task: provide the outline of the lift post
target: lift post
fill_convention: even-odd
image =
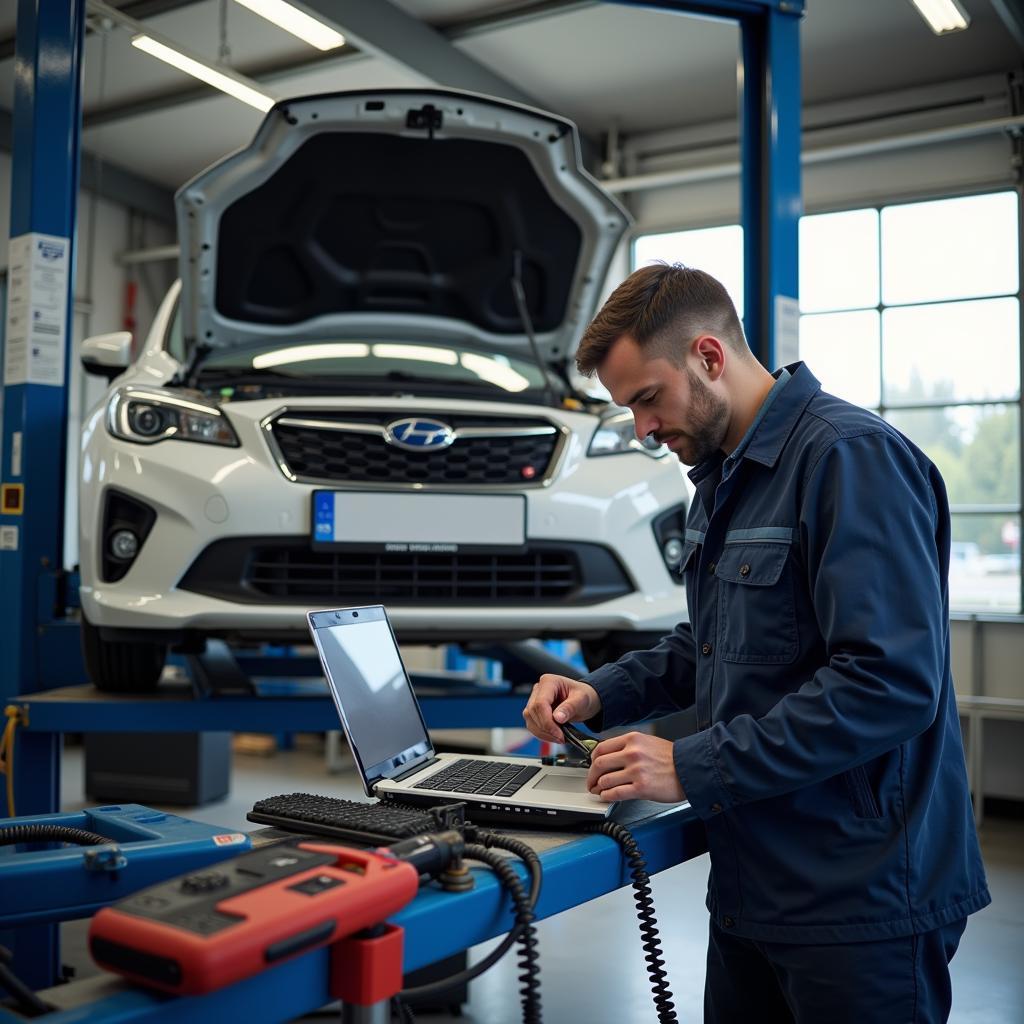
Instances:
[[[3,356],[3,420],[0,498],[0,649],[3,653],[0,696],[5,698],[39,689],[45,632],[62,610],[61,588],[63,551],[68,386],[81,119],[81,70],[85,0],[18,0],[15,62],[10,243],[8,265],[7,316]],[[60,973],[57,929],[43,924],[19,928],[15,961],[29,985],[49,984]],[[23,764],[50,765],[59,755],[51,742],[31,738],[18,752]],[[53,800],[57,794],[31,792],[32,798]],[[11,937],[0,932],[0,941],[11,945]]]
[[[18,0],[14,85],[11,233],[8,264],[7,317],[3,356],[2,499],[0,503],[0,648],[4,656],[4,670],[0,676],[0,698],[40,689],[42,654],[50,626],[63,614],[63,554],[66,446],[81,113],[81,70],[85,0]]]
[[[741,35],[739,70],[740,96],[741,220],[744,230],[744,256],[745,331],[752,351],[769,370],[797,359],[799,319],[798,294],[798,225],[802,210],[801,187],[801,108],[799,24],[804,12],[805,0],[610,0],[634,6],[649,7],[739,24]]]

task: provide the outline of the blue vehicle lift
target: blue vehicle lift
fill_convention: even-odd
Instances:
[[[0,505],[0,645],[6,669],[0,677],[0,701],[4,706],[61,683],[59,653],[77,646],[77,624],[66,616],[69,589],[63,569],[64,485],[81,116],[81,79],[85,0],[18,0],[11,214],[11,239],[41,236],[65,244],[66,293],[62,373],[49,380],[5,376],[3,383],[2,494]],[[799,26],[804,0],[615,0],[621,2],[738,23],[741,31],[741,176],[747,333],[754,351],[766,366],[774,366],[783,331],[791,342],[798,294],[797,234],[800,211],[800,77]],[[19,731],[17,750],[17,806],[20,814],[46,813],[58,808],[60,733],[72,725],[50,719],[43,705],[30,700],[30,721]],[[209,729],[214,718],[235,728],[283,729],[280,704],[241,711],[221,700],[184,704],[185,729]],[[45,925],[24,927],[17,932],[17,961],[41,964],[54,978],[59,959],[55,929]],[[159,730],[176,717],[151,701],[127,700],[113,718],[139,731]],[[97,726],[111,731],[111,700],[97,716]],[[312,714],[324,729],[327,721],[303,702],[296,721]],[[33,335],[29,333],[25,353],[31,366]],[[486,707],[503,721],[510,710]],[[315,954],[294,963],[303,965],[324,959]],[[13,341],[8,330],[4,356]],[[0,943],[13,939],[0,931]]]

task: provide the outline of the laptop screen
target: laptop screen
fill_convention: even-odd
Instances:
[[[383,606],[309,613],[308,619],[331,692],[368,794],[376,781],[399,774],[425,754],[432,753],[428,734]]]

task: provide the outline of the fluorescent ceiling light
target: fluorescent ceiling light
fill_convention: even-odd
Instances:
[[[257,355],[252,360],[253,368],[260,369],[302,362],[338,358],[358,358],[368,356],[370,351],[369,345],[362,343],[321,343],[301,346],[286,347]]]
[[[219,70],[199,59],[188,55],[178,49],[145,34],[133,36],[131,41],[133,46],[265,113],[275,104],[275,99],[247,84],[245,80],[225,70]]]
[[[241,5],[320,50],[325,51],[342,46],[345,41],[344,36],[329,26],[283,0],[235,0]]]
[[[910,0],[937,35],[966,29],[970,23],[970,17],[957,0]]]
[[[529,385],[529,380],[509,366],[503,364],[492,358],[472,353],[463,353],[460,358],[462,365],[467,369],[476,374],[479,378],[511,392],[519,392],[525,390]]]
[[[378,343],[373,345],[373,355],[378,358],[385,359],[403,359],[437,363],[447,365],[457,365],[458,357],[453,350],[429,346],[386,343]]]

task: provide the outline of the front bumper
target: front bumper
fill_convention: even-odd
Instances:
[[[667,632],[686,615],[683,588],[673,581],[657,548],[651,521],[685,497],[682,477],[676,460],[653,460],[642,454],[586,458],[585,447],[594,426],[594,417],[558,412],[571,431],[555,474],[547,487],[525,488],[527,549],[534,551],[596,551],[604,568],[587,576],[591,586],[548,589],[547,562],[539,558],[535,589],[477,590],[463,585],[448,593],[426,585],[415,595],[384,585],[358,592],[322,585],[307,590],[269,585],[253,589],[244,551],[257,539],[265,548],[303,550],[310,535],[313,486],[286,479],[260,433],[268,403],[254,402],[227,406],[242,447],[226,448],[174,441],[143,447],[110,437],[94,413],[84,438],[80,507],[81,599],[85,616],[102,630],[164,634],[171,640],[196,634],[262,639],[304,636],[306,610],[350,603],[386,603],[397,632],[407,642],[598,636],[613,631]],[[105,495],[111,487],[155,509],[155,522],[130,570],[117,582],[103,582],[99,560]],[[219,573],[211,552],[235,549],[235,563]],[[465,567],[456,573],[463,583],[476,578]]]

